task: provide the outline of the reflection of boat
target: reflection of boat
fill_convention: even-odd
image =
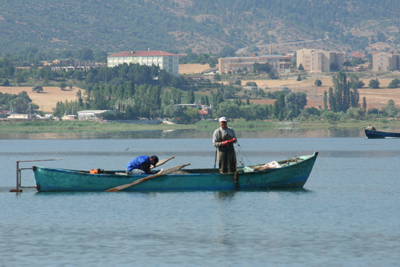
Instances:
[[[373,130],[370,130],[364,129],[366,136],[369,139],[376,139],[381,138],[379,139],[386,138],[400,138],[400,133],[389,132],[385,132]]]
[[[220,174],[218,169],[186,169],[152,179],[125,189],[124,191],[171,191],[194,190],[258,190],[278,188],[302,188],[306,182],[310,174],[318,154],[316,151],[313,155],[303,156],[266,164],[251,165],[238,168],[238,179],[236,184],[235,180],[234,173]],[[72,170],[52,168],[46,168],[34,166],[33,169],[36,182],[37,191],[102,191],[132,182],[145,177],[149,175],[136,175],[130,176],[118,174],[122,171],[106,171],[95,174],[91,174],[87,171]]]

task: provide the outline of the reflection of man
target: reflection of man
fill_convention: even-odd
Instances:
[[[219,166],[220,173],[235,172],[236,170],[236,159],[235,150],[233,144],[237,142],[234,130],[227,126],[227,121],[225,117],[222,117],[218,120],[221,127],[214,131],[213,136],[213,144],[217,149],[217,158]]]

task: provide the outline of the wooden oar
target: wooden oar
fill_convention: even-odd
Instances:
[[[164,164],[168,161],[176,157],[173,157],[175,156],[165,159],[159,161],[155,166],[151,167],[151,169],[152,169],[159,166]]]
[[[179,165],[163,170],[153,175],[148,176],[144,178],[136,180],[136,181],[126,184],[122,185],[106,190],[108,192],[116,192],[127,188],[132,186],[146,181],[151,179],[172,173],[181,169],[186,166],[190,165],[190,162],[189,164]]]

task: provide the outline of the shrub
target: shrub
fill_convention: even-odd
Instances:
[[[399,79],[395,79],[393,80],[389,83],[388,88],[398,88],[400,83],[400,80]]]
[[[374,79],[376,80],[370,80],[369,85],[370,88],[374,89],[378,89],[380,84],[381,83],[377,80],[379,79]]]

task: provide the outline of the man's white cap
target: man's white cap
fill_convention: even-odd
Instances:
[[[227,121],[226,117],[221,117],[219,120],[219,122],[225,121],[226,123]]]

